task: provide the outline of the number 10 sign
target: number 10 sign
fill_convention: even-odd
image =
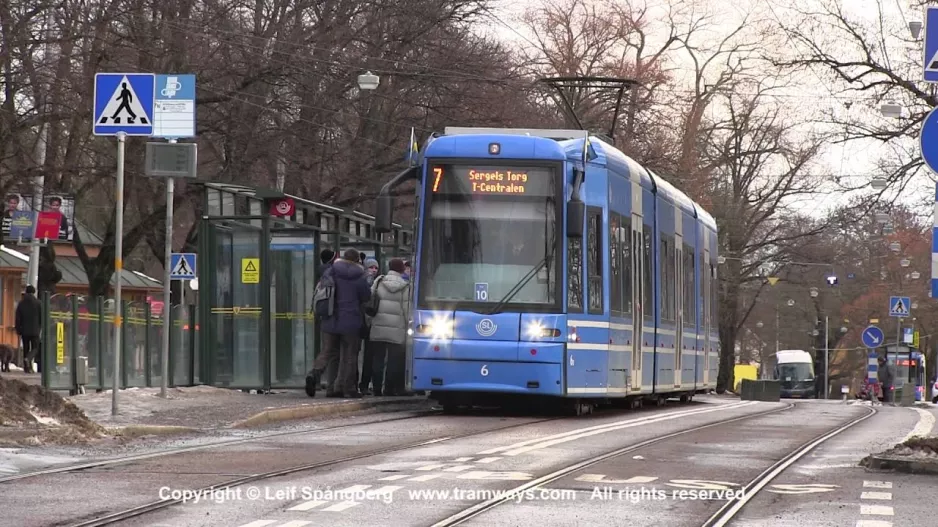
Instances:
[[[488,301],[488,283],[475,283],[475,301]]]

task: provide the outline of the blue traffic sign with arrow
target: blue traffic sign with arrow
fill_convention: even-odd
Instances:
[[[869,348],[875,348],[880,346],[884,340],[884,334],[882,330],[876,326],[871,325],[864,330],[862,334],[862,341],[865,346]]]

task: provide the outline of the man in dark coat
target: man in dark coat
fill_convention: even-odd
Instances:
[[[331,392],[331,388],[337,376],[339,361],[336,355],[326,364],[324,377],[326,386],[328,387],[327,396],[332,397],[341,397],[341,393],[336,394]],[[320,252],[321,264],[319,268],[319,277],[324,276],[329,269],[331,269],[333,263],[336,258],[336,252],[330,249],[325,249]],[[325,333],[320,324],[321,344],[326,342]],[[319,380],[316,380],[316,389],[320,388]]]
[[[892,403],[894,394],[895,373],[893,367],[885,356],[881,356],[878,358],[879,366],[877,374],[881,387],[883,400],[883,403]]]
[[[327,396],[334,396],[341,393],[343,398],[359,398],[363,395],[358,390],[357,367],[358,357],[361,345],[361,333],[364,322],[363,306],[370,298],[371,292],[367,283],[365,270],[359,262],[359,252],[354,249],[349,249],[343,255],[343,259],[337,259],[327,271],[335,283],[335,305],[333,315],[323,320],[321,326],[323,332],[322,351],[314,366],[314,384],[318,384],[318,377],[333,357],[339,355],[339,365],[336,380],[327,391]]]
[[[42,367],[41,357],[37,356],[39,352],[42,321],[41,302],[35,297],[36,289],[31,284],[25,289],[25,294],[17,306],[15,314],[15,330],[21,338],[23,343],[24,371],[32,374],[32,364],[35,357],[39,371]]]

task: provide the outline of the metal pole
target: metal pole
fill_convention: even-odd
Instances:
[[[825,341],[824,345],[825,363],[825,375],[824,377],[825,385],[824,389],[825,399],[829,399],[829,335],[829,316],[825,316]]]
[[[171,324],[171,268],[173,221],[174,178],[169,177],[167,182],[166,195],[166,237],[164,245],[164,283],[163,326],[161,364],[161,397],[166,398],[169,372],[168,367]],[[176,143],[176,139],[171,139],[169,143]]]
[[[116,216],[115,253],[114,257],[116,282],[115,289],[114,318],[114,353],[112,399],[112,415],[118,415],[118,393],[120,385],[121,350],[121,331],[122,321],[121,298],[123,234],[123,209],[125,142],[126,134],[121,132],[117,134],[118,144],[117,163]]]
[[[48,125],[43,123],[40,128],[39,140],[36,144],[36,154],[37,164],[39,168],[38,174],[34,180],[33,201],[31,205],[33,213],[37,213],[43,210],[44,172],[44,168],[47,146]],[[27,284],[33,286],[38,290],[38,274],[40,258],[40,242],[37,238],[30,241],[30,255],[28,263]],[[38,221],[38,215],[34,217],[34,221]]]
[[[779,305],[777,299],[776,306],[776,337],[775,348],[776,356],[779,351]]]

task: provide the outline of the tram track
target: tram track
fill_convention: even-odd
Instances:
[[[850,428],[870,418],[878,412],[875,408],[868,408],[869,412],[816,437],[795,449],[754,478],[742,488],[741,497],[727,502],[700,526],[703,527],[724,527],[729,524],[744,507],[766,486],[796,462],[820,445]]]
[[[207,493],[280,477],[374,457],[436,444],[446,441],[452,441],[524,427],[560,420],[571,420],[570,416],[559,416],[458,434],[443,436],[385,448],[372,450],[338,458],[293,466],[271,471],[239,477],[193,490],[194,493]],[[74,519],[55,523],[49,527],[95,527],[109,525],[146,515],[182,503],[182,499],[167,498],[101,516],[100,512],[84,515],[77,524]],[[663,418],[689,416],[699,413],[709,413],[715,409],[703,407],[695,410],[679,410],[668,412],[659,412],[660,408],[654,408],[650,415],[636,417],[626,421],[636,426],[656,423]],[[607,428],[615,426],[615,423],[586,428]],[[587,422],[589,418],[576,420]],[[591,417],[599,417],[596,413]]]
[[[582,470],[609,460],[647,448],[681,436],[737,422],[755,419],[795,408],[793,403],[784,407],[737,417],[659,436],[574,463],[511,489],[499,493],[499,496],[476,504],[435,523],[430,527],[453,527],[474,519],[503,504],[514,502],[517,496],[546,486]],[[766,486],[789,467],[819,445],[876,414],[876,409],[871,409],[867,414],[851,420],[825,432],[794,449],[762,472],[743,487],[742,498],[729,501],[704,522],[701,527],[724,527],[732,521],[741,509]]]
[[[458,525],[477,517],[502,504],[512,502],[515,496],[521,495],[526,491],[537,489],[578,471],[610,459],[615,458],[670,439],[699,431],[725,425],[729,423],[752,419],[792,409],[795,405],[789,404],[784,407],[737,417],[691,428],[659,436],[575,463],[535,479],[504,492],[501,496],[478,503],[444,519],[432,525],[432,527],[450,527]]]

